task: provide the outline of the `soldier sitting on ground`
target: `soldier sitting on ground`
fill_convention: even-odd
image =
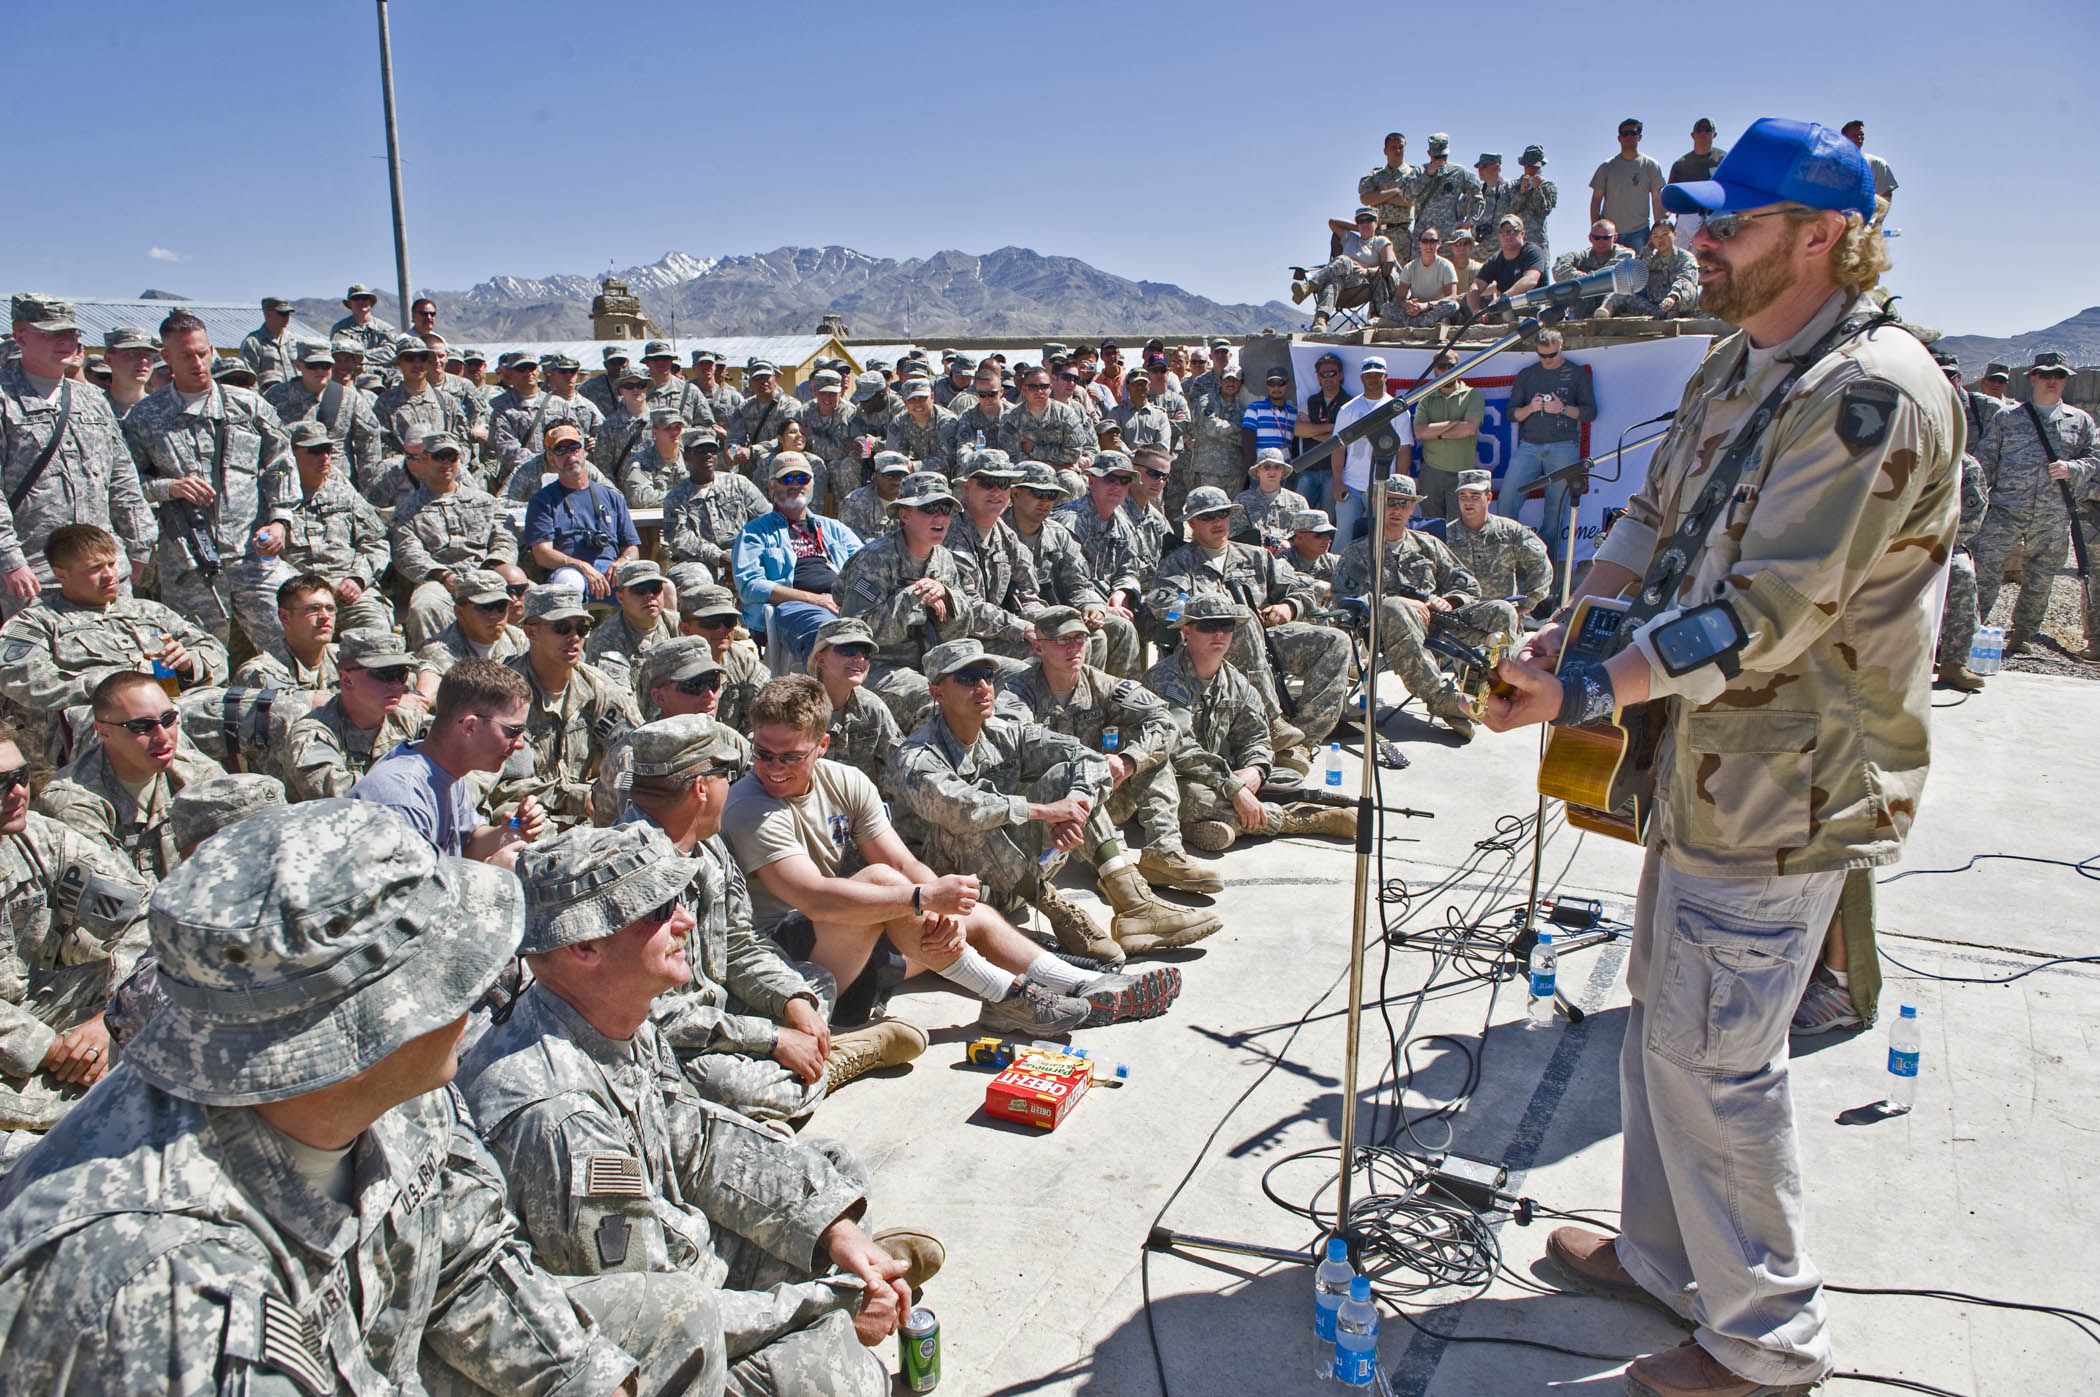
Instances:
[[[887,797],[888,759],[904,739],[888,706],[865,688],[875,647],[873,634],[863,619],[842,616],[819,629],[809,664],[809,673],[821,683],[832,706],[827,754],[830,759],[862,771]]]
[[[630,689],[581,660],[590,624],[579,590],[545,583],[530,589],[526,596],[527,651],[507,664],[525,678],[531,691],[526,747],[512,755],[500,774],[490,801],[499,807],[533,795],[555,823],[563,826],[588,821],[591,811],[591,782],[608,748],[638,720]]]
[[[89,697],[93,729],[37,797],[36,809],[101,843],[153,882],[166,876],[179,861],[179,853],[167,829],[167,809],[176,793],[192,782],[225,773],[217,763],[191,748],[181,735],[181,714],[151,674],[121,669],[106,675]]]
[[[280,767],[293,801],[345,796],[378,758],[420,734],[429,714],[420,701],[410,703],[415,662],[392,631],[366,629],[345,632],[337,647],[338,691],[310,713],[293,721],[286,732]]]
[[[618,609],[593,631],[585,645],[584,659],[604,672],[609,679],[631,683],[638,661],[653,648],[678,635],[675,607],[667,614],[666,579],[660,567],[649,559],[635,559],[615,565],[613,598]]]
[[[635,682],[636,696],[645,724],[673,716],[702,715],[716,720],[719,730],[744,750],[740,762],[748,767],[749,745],[739,732],[718,720],[724,673],[705,637],[678,636],[657,647],[641,660]],[[613,824],[623,813],[631,778],[634,742],[642,728],[634,728],[614,742],[601,763],[592,794],[592,822],[601,827]]]
[[[470,657],[501,662],[525,652],[528,641],[523,631],[510,623],[514,586],[522,592],[524,584],[513,584],[496,571],[475,568],[461,573],[454,581],[453,621],[416,652],[419,691],[434,701],[439,682],[455,663]]]
[[[1478,468],[1459,472],[1454,490],[1458,517],[1448,520],[1443,539],[1460,566],[1474,577],[1481,596],[1511,601],[1520,616],[1531,614],[1552,592],[1554,564],[1538,534],[1517,520],[1492,513],[1490,506],[1495,494],[1492,473]]]

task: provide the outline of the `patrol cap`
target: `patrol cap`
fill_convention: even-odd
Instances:
[[[241,839],[207,840],[154,889],[149,906],[151,937],[166,1003],[125,1047],[125,1062],[144,1080],[176,1097],[212,1106],[254,1105],[305,1095],[362,1073],[406,1043],[459,1019],[494,982],[518,948],[523,908],[517,879],[493,866],[442,855],[395,813],[371,802],[331,798],[257,811],[242,822]]]
[[[1377,216],[1376,210],[1367,206],[1360,206],[1354,213],[1354,222],[1375,221]]]
[[[294,449],[320,445],[335,446],[341,442],[330,430],[326,423],[316,419],[306,419],[294,423],[286,432]]]
[[[946,478],[934,471],[922,470],[908,474],[900,486],[898,497],[886,503],[891,511],[903,507],[918,507],[945,500],[953,504],[959,503]]]
[[[1711,134],[1715,132],[1716,128],[1711,118],[1702,116],[1696,119],[1691,128],[1692,133],[1706,133]]]
[[[485,352],[477,348],[468,347],[460,355],[463,363],[469,365],[487,363]]]
[[[853,399],[857,402],[866,402],[879,397],[887,391],[888,384],[882,373],[871,370],[861,374],[854,380]]]
[[[291,302],[284,298],[272,296],[263,297],[259,306],[263,312],[291,312],[294,308]]]
[[[571,356],[564,354],[555,354],[546,357],[543,362],[548,369],[562,371],[580,371],[580,363]]]
[[[630,356],[624,346],[617,344],[609,344],[601,351],[601,357],[604,363],[609,366],[616,362],[624,363],[629,361]]]
[[[1535,143],[1526,146],[1519,158],[1519,163],[1526,166],[1541,166],[1548,162],[1546,153],[1542,145]]]
[[[1290,376],[1286,370],[1280,367],[1273,367],[1267,371],[1264,377],[1265,383],[1280,383],[1289,384]]]
[[[1113,438],[1120,442],[1122,429],[1120,424],[1108,417],[1104,417],[1099,420],[1096,428],[1097,438],[1101,443]]]
[[[1427,145],[1430,153],[1448,152],[1450,141],[1448,134],[1441,132],[1434,132],[1427,138]]]
[[[988,658],[980,640],[966,637],[937,645],[927,651],[922,662],[922,669],[928,679],[944,678],[977,662],[983,662]]]
[[[572,587],[550,584],[539,584],[530,587],[525,594],[523,619],[527,623],[537,620],[552,621],[574,618],[588,618],[582,591]]]
[[[1861,150],[1840,133],[1819,123],[1761,117],[1739,138],[1708,180],[1668,184],[1661,193],[1663,206],[1673,213],[1722,213],[1791,202],[1817,209],[1855,212],[1871,218],[1875,204],[1873,176]]]
[[[1959,369],[1959,361],[1953,354],[1941,349],[1935,348],[1929,351],[1934,361],[1943,368]]]
[[[692,560],[675,563],[666,570],[666,576],[683,598],[700,590],[715,585],[713,575],[705,565]]]
[[[1289,460],[1282,448],[1264,447],[1257,451],[1255,459],[1249,468],[1249,476],[1255,475],[1266,466],[1277,466],[1288,467]]]
[[[2032,364],[2024,371],[2028,377],[2040,376],[2051,377],[2059,376],[2068,377],[2074,372],[2061,352],[2053,350],[2041,350],[2036,352]]]
[[[403,334],[396,337],[391,344],[396,359],[419,356],[434,358],[434,352],[428,344],[420,338],[411,334]]]
[[[371,288],[361,283],[357,283],[349,286],[346,291],[344,301],[346,305],[361,299],[376,302],[379,294]]]
[[[648,559],[633,559],[618,564],[614,570],[614,580],[616,587],[623,589],[645,582],[664,582],[666,579],[658,563]]]
[[[56,296],[39,293],[20,293],[11,298],[11,317],[13,321],[27,324],[36,329],[51,333],[78,330],[75,307],[71,301]]]
[[[714,351],[704,348],[697,348],[691,353],[690,362],[695,367],[704,364],[720,364],[720,358]]]
[[[1988,363],[1982,376],[1983,380],[2005,383],[2009,382],[2010,376],[2010,366],[2004,363],[1993,361]]]
[[[583,434],[580,428],[572,422],[565,421],[553,424],[546,428],[542,436],[543,451],[550,451],[558,442],[567,441],[583,442]]]
[[[212,368],[212,378],[218,382],[253,388],[259,382],[255,370],[244,361],[236,357],[222,355],[215,359]]]
[[[391,630],[375,626],[343,632],[337,639],[337,666],[354,665],[364,669],[375,669],[393,667],[413,667],[415,663],[403,640]]]
[[[1335,526],[1327,514],[1319,510],[1296,511],[1291,517],[1291,532],[1308,532],[1330,534],[1336,532]]]
[[[680,589],[678,603],[681,615],[698,619],[724,615],[741,618],[741,609],[734,594],[721,585],[712,584],[700,587]]]
[[[747,377],[766,376],[777,376],[778,368],[768,360],[756,359],[747,363],[745,372]]]
[[[652,430],[673,426],[683,427],[688,425],[685,415],[680,408],[674,406],[655,407],[649,411],[648,422]]]
[[[1475,491],[1482,492],[1492,492],[1495,488],[1492,474],[1489,470],[1475,468],[1459,471],[1454,489],[1459,492]]]
[[[459,440],[448,432],[440,431],[426,434],[420,439],[420,446],[425,455],[435,457],[447,453],[457,456],[463,452]]]
[[[949,363],[950,371],[958,370],[973,371],[978,367],[978,360],[973,356],[967,353],[957,352]]]
[[[1191,519],[1230,511],[1233,507],[1232,502],[1222,489],[1214,486],[1201,486],[1191,491],[1187,497],[1183,512],[1184,519]]]
[[[167,814],[170,833],[177,850],[186,850],[261,809],[289,805],[283,783],[275,777],[257,773],[236,773],[216,775],[185,785],[169,804]]]
[[[813,373],[810,379],[813,391],[821,391],[826,389],[837,390],[841,388],[842,380],[837,371],[827,368]]]
[[[507,366],[513,369],[540,368],[542,361],[538,354],[528,351],[513,351],[503,357],[508,361]]]
[[[646,343],[641,358],[645,361],[659,358],[676,359],[676,352],[669,342],[661,340],[651,340]]]
[[[721,444],[713,429],[703,426],[689,428],[682,433],[680,444],[682,453],[703,452],[701,453],[719,452]]]
[[[1057,605],[1045,608],[1032,619],[1039,638],[1046,640],[1058,639],[1073,634],[1085,634],[1089,629],[1080,611],[1068,606]]]
[[[727,725],[709,715],[696,713],[659,719],[635,729],[629,745],[633,776],[670,776],[707,763],[727,763],[741,769],[746,760],[742,738]],[[705,647],[704,639],[691,638]]]
[[[872,631],[867,622],[859,617],[838,617],[824,623],[818,630],[812,649],[812,657],[827,648],[850,644],[860,644],[873,647],[876,642]]]
[[[1218,370],[1218,376],[1221,382],[1227,378],[1244,381],[1245,376],[1243,367],[1237,360],[1225,361],[1221,353],[1221,360]]]
[[[872,462],[873,472],[877,474],[902,476],[910,474],[913,469],[913,461],[906,453],[886,450],[876,453]]]
[[[1504,162],[1501,154],[1492,152],[1482,152],[1476,159],[1474,163],[1475,167],[1492,164],[1499,165]]]
[[[144,350],[157,352],[160,348],[158,340],[146,330],[140,327],[120,326],[106,331],[103,338],[105,350]]]
[[[1192,598],[1183,605],[1180,619],[1171,623],[1174,628],[1181,628],[1193,622],[1208,620],[1229,620],[1244,622],[1252,620],[1252,613],[1227,596],[1214,593],[1202,593]]]
[[[366,352],[363,342],[354,337],[339,335],[331,338],[328,346],[331,356],[352,356],[362,361]]]
[[[1387,507],[1400,503],[1414,503],[1421,498],[1417,484],[1413,477],[1405,474],[1395,474],[1387,478],[1386,491]]]
[[[1055,494],[1061,499],[1070,496],[1066,486],[1055,470],[1046,463],[1035,461],[1020,462],[1022,477],[1017,483],[1017,488],[1048,494]]]
[[[488,604],[500,601],[509,602],[508,581],[502,575],[488,568],[469,569],[458,576],[453,588],[455,602],[470,604]]]
[[[1003,450],[987,449],[973,454],[969,463],[963,474],[964,480],[987,478],[998,483],[1012,484],[1023,478],[1023,473]]]
[[[924,397],[931,398],[933,389],[930,381],[924,378],[914,378],[909,381],[903,392],[903,397],[908,401],[912,399]]]
[[[608,937],[681,896],[701,867],[698,860],[682,857],[661,830],[650,824],[639,822],[602,829],[585,826],[564,831],[526,846],[517,861],[517,877],[523,888],[526,926],[519,954],[532,955]]]
[[[636,690],[644,696],[658,684],[694,678],[703,674],[720,671],[723,667],[714,659],[711,642],[705,636],[681,636],[656,646],[645,654],[639,663]]]
[[[1106,478],[1113,475],[1123,475],[1135,479],[1137,469],[1130,455],[1121,451],[1110,450],[1100,452],[1092,459],[1087,468],[1087,474],[1094,478]]]
[[[649,379],[646,371],[631,366],[617,372],[613,378],[617,387],[637,386],[647,386]]]

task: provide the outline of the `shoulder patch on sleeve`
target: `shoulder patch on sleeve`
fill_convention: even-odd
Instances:
[[[12,665],[21,662],[38,647],[32,640],[10,638],[5,641],[4,646],[0,646],[0,663]]]
[[[584,1194],[595,1197],[646,1197],[647,1189],[640,1160],[637,1156],[623,1153],[593,1153],[587,1159],[584,1180]]]
[[[1839,438],[1850,451],[1856,454],[1881,444],[1888,437],[1898,400],[1898,391],[1894,385],[1877,378],[1854,383],[1846,388],[1840,403],[1837,426]]]
[[[259,1362],[286,1374],[304,1391],[318,1396],[335,1390],[332,1372],[322,1357],[314,1325],[300,1309],[289,1301],[265,1293],[261,1298],[261,1329],[256,1357]]]

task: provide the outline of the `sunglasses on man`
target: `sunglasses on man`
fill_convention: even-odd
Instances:
[[[636,595],[644,597],[656,596],[663,591],[665,584],[662,579],[650,579],[629,584],[623,589]]]
[[[138,737],[149,737],[154,731],[174,728],[180,720],[179,712],[171,708],[157,717],[143,717],[124,720],[95,720],[110,724]]]
[[[680,693],[690,697],[694,697],[718,691],[722,683],[722,675],[718,672],[710,672],[677,681],[676,686]]]
[[[26,788],[30,781],[30,773],[27,764],[0,772],[0,795],[5,795]]]

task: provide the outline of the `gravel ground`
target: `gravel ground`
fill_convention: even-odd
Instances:
[[[2005,670],[2068,676],[2100,681],[2100,663],[2080,661],[2071,656],[2084,644],[2078,577],[2068,568],[2057,577],[2045,615],[2040,643],[2025,655],[2004,661]],[[2015,589],[2009,584],[2001,589],[1995,608],[1986,623],[2008,626]]]

